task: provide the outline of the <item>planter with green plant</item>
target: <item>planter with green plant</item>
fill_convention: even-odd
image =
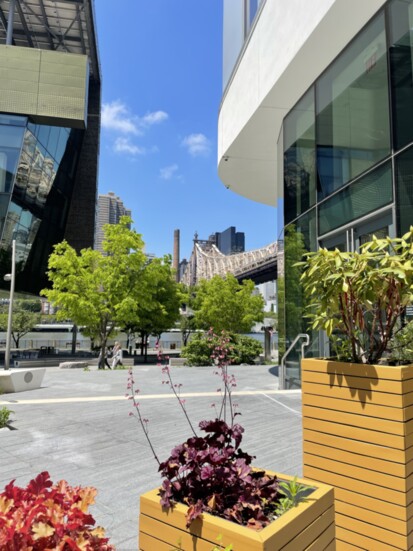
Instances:
[[[303,436],[304,440],[304,476],[333,485],[335,489],[337,548],[350,548],[398,550],[412,549],[413,543],[412,520],[413,514],[413,368],[407,355],[395,352],[403,341],[406,307],[413,302],[413,228],[401,238],[374,239],[361,247],[360,252],[347,252],[323,250],[307,254],[302,279],[313,329],[325,331],[330,338],[334,359],[303,359],[302,365]],[[406,365],[394,365],[398,357]]]
[[[185,403],[180,396],[181,385],[174,384],[169,366],[161,368],[165,379],[178,401],[192,434],[187,440],[173,449],[169,458],[160,462],[149,437],[148,422],[141,412],[132,371],[128,381],[129,397],[133,400],[134,414],[138,418],[163,478],[161,487],[140,496],[139,549],[143,551],[175,549],[178,540],[183,550],[211,551],[219,534],[222,538],[222,547],[233,546],[234,551],[255,551],[289,549],[296,551],[308,549],[335,549],[333,493],[329,486],[252,468],[253,456],[243,451],[240,446],[244,429],[234,420],[239,413],[232,399],[232,392],[237,383],[228,369],[232,348],[228,336],[209,334],[215,345],[212,354],[217,373],[222,381],[222,400],[214,420],[199,422],[199,429],[205,434],[200,436],[189,418]]]

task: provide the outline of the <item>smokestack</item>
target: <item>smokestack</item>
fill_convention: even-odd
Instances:
[[[180,231],[181,230],[178,229],[174,230],[174,238],[173,259],[173,267],[175,271],[176,282],[179,282],[180,278],[179,272],[180,252]]]

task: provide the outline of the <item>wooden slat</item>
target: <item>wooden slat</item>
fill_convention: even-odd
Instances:
[[[413,447],[406,450],[400,450],[379,445],[356,440],[351,440],[351,452],[376,458],[395,462],[401,464],[413,462]],[[308,429],[304,427],[303,435],[304,441],[319,443],[327,446],[349,451],[349,443],[347,438],[342,437],[332,434],[328,434],[315,430]]]
[[[302,371],[313,371],[321,373],[326,373],[336,376],[334,377],[347,375],[364,377],[374,379],[378,378],[399,381],[406,381],[413,378],[413,365],[399,366],[386,366],[353,364],[346,362],[340,362],[308,358],[302,360]]]
[[[335,539],[323,550],[326,551],[336,551],[336,541]],[[317,548],[315,546],[314,551],[316,551]]]
[[[340,527],[358,534],[362,534],[366,537],[379,540],[382,543],[395,547],[404,551],[411,549],[409,539],[407,536],[401,534],[397,534],[379,526],[369,524],[353,517],[351,518],[340,514],[336,514],[336,525],[337,529]]]
[[[379,487],[405,493],[412,487],[413,478],[410,477],[406,479],[376,472],[367,468],[360,467],[353,463],[353,465],[332,459],[306,453],[303,460],[304,464],[323,470],[371,483]]]
[[[356,533],[338,526],[336,526],[337,551],[341,551],[345,548],[341,546],[341,542],[345,542],[353,545],[357,547],[361,545],[361,549],[371,551],[401,551],[400,548],[378,541],[378,540],[367,537],[363,534]],[[406,551],[406,549],[401,550]]]
[[[317,518],[308,526],[297,534],[293,538],[289,543],[282,547],[282,551],[294,551],[307,549],[314,541],[318,539],[325,530],[330,526],[334,526],[335,516],[334,507],[331,507]],[[322,549],[321,543],[318,549]],[[329,543],[330,539],[325,543]]]
[[[393,504],[387,501],[383,501],[382,496],[375,498],[351,491],[346,488],[335,488],[335,502],[339,501],[357,505],[362,508],[367,509],[382,514],[384,514],[396,520],[400,520],[406,523],[410,522],[409,520],[411,507],[407,508],[405,506]]]
[[[372,525],[384,528],[389,531],[407,537],[409,534],[409,525],[404,521],[395,519],[384,514],[365,509],[358,506],[357,502],[353,503],[346,503],[336,499],[335,506],[336,513],[350,517],[356,518],[363,522],[366,522]]]
[[[406,381],[398,381],[386,379],[374,379],[349,375],[336,377],[328,374],[308,371],[306,369],[302,374],[302,381],[319,384],[328,385],[330,388],[335,386],[340,388],[359,389],[365,390],[370,393],[382,392],[396,394],[405,394],[413,391],[413,379]]]
[[[336,488],[345,488],[351,491],[369,496],[375,498],[385,499],[385,501],[403,507],[407,506],[409,494],[387,489],[384,492],[382,488],[376,485],[327,471],[319,469],[309,465],[304,464],[303,471],[306,477],[310,479],[322,481],[335,487]],[[358,498],[354,495],[354,499]]]
[[[405,479],[409,470],[413,468],[413,462],[409,463],[408,469],[402,464],[390,461],[381,460],[367,455],[361,455],[357,453],[350,452],[314,442],[304,441],[303,444],[303,450],[304,454],[311,454],[335,460],[365,468],[380,473],[384,473]]]
[[[362,548],[343,541],[337,541],[337,538],[336,540],[336,551],[364,551],[366,550]]]
[[[172,551],[173,547],[169,544],[167,544],[155,538],[150,535],[140,532],[139,537],[139,551]],[[175,546],[179,549],[178,545]]]
[[[303,405],[302,410],[302,414],[307,418],[319,419],[352,426],[358,428],[362,428],[400,436],[404,436],[408,434],[407,430],[413,431],[413,424],[409,423],[393,421],[382,419],[379,422],[377,418],[361,415],[348,413],[336,410],[332,416],[331,410],[320,407]]]
[[[413,419],[413,406],[406,408],[401,408],[385,406],[368,403],[363,404],[358,401],[332,398],[330,397],[304,393],[302,397],[302,405],[314,406],[327,409],[340,411],[373,417],[381,419],[385,419],[402,422]]]
[[[324,396],[332,398],[336,398],[342,400],[348,400],[358,402],[362,404],[368,403],[385,406],[402,408],[413,405],[413,393],[403,396],[387,393],[381,393],[369,394],[365,391],[355,391],[352,393],[348,388],[330,387],[327,385],[312,383],[302,382],[302,390],[303,394],[310,394]],[[409,396],[411,400],[409,404],[409,399],[404,399]]]
[[[324,550],[328,549],[335,540],[335,523],[329,525],[325,531],[314,541],[307,547],[305,551],[315,551]]]
[[[351,452],[351,440],[373,443],[382,446],[401,450],[405,450],[413,445],[413,433],[404,437],[375,431],[327,421],[303,417],[303,428],[338,436],[348,439],[348,448]]]
[[[178,547],[178,542],[181,542],[181,545],[184,550],[189,550],[194,548],[194,541],[193,537],[189,532],[181,530],[172,525],[161,522],[145,515],[141,515],[139,523],[140,532],[157,537],[161,541],[169,545],[170,549],[174,547]],[[223,534],[222,544],[225,546],[233,543],[238,551],[246,551],[258,549],[262,551],[262,544],[255,545],[246,539],[239,541],[228,541]],[[218,532],[212,541],[199,537],[197,540],[196,551],[210,551],[216,542],[216,538],[219,534]]]

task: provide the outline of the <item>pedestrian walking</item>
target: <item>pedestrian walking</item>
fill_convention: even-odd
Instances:
[[[115,369],[117,365],[119,365],[123,366],[122,360],[123,358],[122,348],[119,342],[117,341],[116,341],[112,351],[113,356],[112,360],[112,364],[111,369]]]
[[[105,351],[104,358],[104,364],[105,365],[110,369],[112,369],[111,366],[108,361],[108,357],[110,356],[110,352],[107,348]],[[102,351],[104,350],[101,348],[98,359],[98,369],[101,369]],[[104,369],[104,366],[102,368]]]

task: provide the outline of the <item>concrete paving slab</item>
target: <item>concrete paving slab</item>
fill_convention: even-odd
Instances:
[[[129,416],[132,404],[125,397],[128,374],[127,370],[103,371],[61,370],[57,368],[47,368],[42,388],[34,390],[0,396],[0,406],[7,405],[16,412],[13,416],[15,430],[0,434],[0,488],[15,477],[21,486],[43,470],[48,470],[54,482],[63,478],[73,485],[89,485],[98,488],[97,503],[91,509],[97,523],[105,527],[108,535],[118,551],[137,550],[139,495],[160,483],[160,477],[144,436],[135,418]],[[242,448],[256,456],[255,465],[293,475],[302,475],[301,392],[278,392],[277,368],[269,366],[241,366],[230,368],[237,378],[236,401],[242,414],[238,419],[245,429]],[[165,459],[173,447],[190,436],[190,431],[176,401],[170,397],[170,391],[162,381],[161,369],[156,366],[139,366],[134,368],[134,376],[142,395],[141,402],[143,414],[149,419],[149,430],[160,459]],[[215,390],[221,386],[212,368],[200,368],[176,367],[171,369],[176,383],[183,383],[182,392],[186,394],[186,405],[191,419],[195,425],[202,419],[215,417],[215,411],[210,403],[218,401]]]

